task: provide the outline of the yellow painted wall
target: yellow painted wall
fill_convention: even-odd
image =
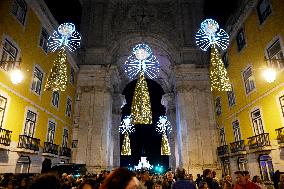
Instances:
[[[61,145],[62,143],[63,128],[67,127],[69,131],[69,140],[71,140],[71,131],[72,119],[65,115],[67,95],[72,98],[72,111],[74,107],[75,86],[76,82],[74,85],[70,83],[70,77],[68,79],[68,84],[66,92],[60,92],[59,108],[57,109],[53,107],[51,102],[52,96],[52,92],[43,90],[47,78],[57,53],[50,53],[46,54],[43,49],[39,45],[41,27],[44,26],[31,7],[28,7],[24,26],[17,20],[11,12],[12,0],[1,0],[0,13],[0,26],[1,44],[3,44],[3,36],[7,35],[12,38],[20,48],[21,69],[24,73],[24,79],[21,84],[15,85],[11,83],[8,73],[1,69],[0,72],[0,92],[6,93],[9,97],[9,105],[5,114],[5,124],[1,127],[13,131],[12,136],[12,141],[18,141],[19,136],[23,131],[25,115],[25,108],[29,106],[35,108],[38,112],[35,132],[34,137],[41,139],[41,147],[46,140],[48,122],[48,118],[52,118],[56,121],[55,144]],[[33,75],[33,70],[36,63],[44,72],[44,79],[40,96],[31,91],[31,87]],[[68,62],[68,75],[70,76],[70,65]],[[69,148],[71,143],[69,143]]]
[[[234,89],[236,100],[236,105],[229,107],[227,93],[225,92],[214,92],[213,96],[215,100],[217,96],[221,96],[222,112],[221,116],[216,116],[217,124],[225,127],[227,144],[234,142],[234,137],[232,125],[232,121],[238,118],[240,123],[242,138],[245,140],[253,135],[252,123],[250,113],[254,107],[259,107],[260,109],[265,131],[270,134],[270,139],[276,139],[276,134],[275,129],[283,127],[283,117],[279,105],[278,94],[284,91],[284,73],[282,69],[278,72],[276,81],[270,84],[264,81],[262,73],[266,65],[264,58],[265,56],[265,51],[269,44],[275,37],[280,36],[283,43],[284,31],[283,19],[284,17],[284,3],[280,0],[271,0],[272,6],[272,12],[260,26],[256,8],[253,9],[243,24],[246,40],[246,46],[238,53],[236,40],[234,35],[227,52],[228,54],[229,66],[227,70]],[[242,74],[243,70],[249,65],[252,65],[252,69],[255,82],[256,90],[250,94],[246,96]]]

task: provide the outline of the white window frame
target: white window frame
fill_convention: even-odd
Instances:
[[[62,147],[66,147],[67,148],[68,147],[69,137],[69,130],[66,128],[63,129],[62,140]],[[67,137],[66,134],[66,130],[67,132]]]
[[[264,122],[262,118],[263,118],[261,109],[259,108],[254,108],[250,113],[251,120],[253,132],[254,136],[265,133],[265,131]],[[254,117],[254,114],[258,111],[259,111],[259,115],[258,117]]]
[[[57,110],[59,108],[60,100],[60,92],[58,91],[52,91],[51,102],[52,106],[56,108]],[[57,104],[54,104],[55,101],[54,97],[56,96],[53,94],[58,93],[58,99]]]
[[[232,91],[227,91],[228,103],[229,107],[231,107],[235,105],[236,103],[236,101],[234,89],[232,86]]]
[[[264,51],[266,59],[268,60],[267,63],[274,68],[278,70],[283,71],[284,69],[284,46],[283,41],[281,36],[277,35],[269,42]],[[269,54],[269,50],[272,46],[276,44],[278,41],[280,45],[280,51],[272,56]],[[274,59],[279,59],[278,61]],[[276,63],[277,65],[274,64]],[[281,55],[282,53],[282,57]]]
[[[41,26],[41,30],[39,38],[39,48],[40,46],[42,50],[47,54],[48,52],[48,44],[49,34],[46,28],[42,27]],[[44,38],[43,33],[46,33],[47,34],[47,38]]]
[[[259,0],[259,1],[256,6],[257,13],[259,22],[260,25],[264,23],[268,17],[272,14],[272,5],[270,1],[271,0]],[[265,11],[261,12],[260,8],[261,4],[265,3],[263,2],[268,2],[269,5],[265,7]],[[267,12],[264,14],[262,13]],[[269,10],[266,9],[269,8]]]
[[[48,119],[47,130],[46,142],[54,143],[55,139],[56,125],[56,123],[54,119]],[[55,129],[50,129],[53,124],[54,128]]]
[[[22,25],[24,26],[27,18],[28,6],[25,0],[13,0],[11,8],[11,13],[17,21],[18,22]],[[25,7],[21,7],[18,2],[21,1],[24,3]],[[14,9],[16,5],[17,7],[17,12],[14,12]],[[21,12],[22,12],[23,12],[23,16],[21,18],[19,14]]]
[[[220,142],[221,146],[223,146],[227,144],[226,139],[225,129],[223,126],[222,129],[221,127],[219,131],[220,137]]]
[[[37,64],[36,64],[33,69],[32,76],[31,85],[30,90],[35,94],[39,96],[41,96],[42,92],[43,85],[45,73],[44,73],[42,68]],[[42,79],[40,85],[40,91],[36,92],[38,91],[36,91],[37,87],[33,89],[33,85],[35,76],[35,71],[36,69],[40,71],[42,74]]]
[[[72,67],[72,65],[70,65],[70,82],[73,85],[75,84],[75,69]],[[73,70],[73,74],[72,74],[72,70]],[[73,75],[73,76],[72,76]]]
[[[38,113],[35,109],[31,108],[26,108],[25,115],[24,123],[23,128],[23,135],[29,136],[33,138],[34,138],[35,133],[36,131],[36,127],[37,123]],[[31,122],[35,123],[34,124],[32,127],[32,133],[30,133],[31,129],[31,125],[29,125],[27,126],[29,120],[27,120],[28,112],[32,112],[30,113],[35,114],[35,120]],[[29,132],[26,131],[28,130]]]
[[[4,99],[5,102],[4,103],[3,108],[1,104],[0,106],[0,111],[3,111],[2,116],[0,118],[0,128],[2,128],[3,130],[5,123],[6,112],[8,111],[8,100],[9,100],[7,96],[0,93],[0,99]]]
[[[221,97],[217,96],[219,97],[216,97],[215,102],[215,112],[217,116],[219,116],[223,113],[222,112]],[[216,103],[219,102],[218,104]]]
[[[246,47],[247,43],[247,41],[244,27],[241,27],[238,31],[236,35],[236,40],[237,48],[238,52],[241,52],[243,48],[244,49]],[[240,36],[242,36],[242,40],[240,42],[239,38],[240,40]],[[238,46],[241,45],[243,46]],[[244,45],[243,43],[244,41]]]
[[[3,61],[8,61],[8,59],[10,59],[11,62],[8,63],[4,65],[4,69],[1,62],[0,66],[0,70],[6,72],[10,71],[13,67],[19,65],[19,59],[21,51],[19,47],[12,38],[7,35],[3,35],[3,39],[2,37],[3,43],[1,43],[1,49],[0,60]],[[14,56],[9,53],[8,51],[4,50],[4,45],[6,41],[10,46],[16,50],[16,54]],[[3,59],[4,53],[10,55],[4,59],[6,60]],[[12,64],[12,67],[10,67],[10,64]],[[9,56],[10,58],[8,58]]]
[[[70,96],[67,96],[66,101],[66,106],[65,115],[69,117],[72,117],[72,99]],[[70,115],[69,112],[68,101],[70,101],[71,102],[70,105]]]
[[[242,72],[242,75],[244,87],[245,93],[247,95],[251,94],[252,92],[256,90],[256,86],[253,72],[253,69],[251,65],[247,66]],[[251,72],[251,75],[246,79],[244,75],[245,75],[245,73],[249,71],[250,68]]]
[[[240,123],[238,119],[237,119],[233,121],[232,124],[233,131],[234,135],[234,140],[235,142],[243,140],[242,139],[241,131],[240,127]]]

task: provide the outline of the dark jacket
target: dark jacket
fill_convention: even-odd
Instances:
[[[183,179],[179,179],[181,180],[178,180],[172,184],[172,189],[196,189],[195,185],[188,180]]]

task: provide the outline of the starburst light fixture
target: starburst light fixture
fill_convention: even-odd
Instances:
[[[131,118],[132,120],[131,116],[125,116],[121,123],[121,125],[119,127],[119,132],[124,135],[123,143],[122,146],[121,151],[121,155],[131,155],[131,151],[130,140],[129,134],[135,132],[135,129],[133,124],[130,122],[132,122]]]
[[[156,126],[156,131],[162,134],[161,151],[161,155],[171,155],[169,141],[168,143],[167,133],[170,133],[172,129],[170,122],[168,121],[166,116],[160,116]]]

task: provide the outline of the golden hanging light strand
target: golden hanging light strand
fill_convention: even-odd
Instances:
[[[161,155],[171,155],[171,153],[169,143],[167,137],[166,132],[163,132],[162,136],[161,149]]]
[[[127,131],[124,135],[124,137],[121,151],[121,155],[127,155],[127,156],[131,155],[131,151],[130,140],[129,134]]]

